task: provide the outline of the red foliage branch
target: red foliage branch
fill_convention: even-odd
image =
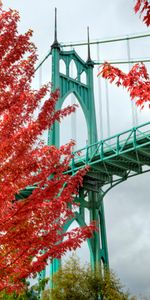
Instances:
[[[48,258],[60,257],[68,250],[74,249],[80,245],[82,241],[91,236],[94,225],[80,229],[75,229],[66,233],[63,232],[63,225],[72,217],[72,213],[68,207],[68,203],[73,203],[74,196],[77,195],[79,187],[82,183],[82,178],[86,172],[86,169],[79,171],[76,175],[72,176],[66,174],[72,156],[71,149],[73,143],[63,146],[58,149],[54,146],[42,146],[37,141],[44,130],[52,126],[55,121],[59,121],[65,116],[75,110],[74,106],[55,112],[55,105],[59,96],[59,90],[51,93],[49,85],[45,85],[38,90],[31,89],[31,83],[34,73],[34,65],[37,59],[35,47],[31,41],[32,32],[30,30],[24,34],[18,34],[17,29],[17,24],[19,20],[19,16],[17,12],[12,10],[6,11],[0,9],[0,124],[0,290],[5,289],[8,291],[17,291],[24,286],[20,280],[40,271],[45,267]],[[35,185],[35,188],[28,198],[17,201],[15,196],[27,187]],[[33,113],[40,107],[37,117]],[[43,98],[46,99],[42,105]]]
[[[130,95],[131,99],[131,100],[135,100],[136,104],[142,108],[144,107],[145,103],[150,103],[150,79],[146,68],[144,64],[143,63],[137,64],[134,65],[128,74],[126,74],[117,68],[113,66],[106,62],[102,66],[98,75],[102,75],[103,78],[107,79],[111,82],[110,83],[114,82],[117,86],[122,86],[126,88]]]
[[[134,8],[135,12],[135,13],[140,12],[140,16],[141,15],[143,16],[143,20],[146,25],[149,26],[150,24],[150,2],[147,0],[136,0],[136,3]]]
[[[129,93],[131,98],[131,100],[135,100],[136,104],[142,108],[144,107],[145,103],[148,103],[150,108],[150,79],[146,67],[143,63],[135,64],[132,68],[128,74],[126,74],[117,68],[113,66],[106,62],[100,67],[100,71],[98,75],[99,76],[100,75],[104,78],[109,80],[111,84],[114,81],[116,85],[125,87]],[[150,2],[146,0],[136,0],[136,3],[134,9],[136,13],[139,12],[144,15],[143,19],[144,23],[148,26],[150,25]]]

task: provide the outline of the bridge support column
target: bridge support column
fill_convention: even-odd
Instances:
[[[92,238],[91,239],[91,246],[92,250],[91,257],[91,264],[94,271],[97,268],[101,270],[101,272],[104,266],[108,268],[109,268],[108,254],[107,241],[106,235],[105,220],[104,214],[103,199],[101,195],[99,197],[98,193],[90,191],[89,194],[90,214],[90,221],[96,221],[96,222],[98,229],[94,234]]]

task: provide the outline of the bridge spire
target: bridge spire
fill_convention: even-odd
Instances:
[[[90,43],[89,30],[89,25],[87,28],[87,36],[88,50],[88,54],[87,63],[88,65],[93,67],[94,65],[94,63],[91,58],[90,49]]]
[[[60,50],[60,44],[58,43],[57,36],[57,8],[55,8],[55,21],[54,36],[54,41],[52,45],[51,44],[51,49],[55,49],[53,48]]]

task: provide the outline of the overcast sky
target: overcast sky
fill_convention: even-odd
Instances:
[[[149,32],[147,28],[133,11],[134,0],[78,0],[74,1],[70,0],[31,0],[3,0],[4,7],[10,7],[19,10],[21,15],[20,30],[24,32],[29,28],[34,29],[34,35],[33,39],[38,48],[39,60],[43,58],[48,52],[53,41],[54,19],[54,7],[58,7],[58,39],[60,42],[77,41],[82,41],[86,40],[86,27],[90,26],[90,36],[92,40],[97,39],[106,39],[112,37]],[[150,237],[150,211],[149,186],[150,174],[145,174],[131,179],[121,184],[117,187],[111,190],[105,198],[105,208],[107,232],[110,263],[111,268],[117,273],[121,280],[132,293],[137,294],[150,295]],[[108,86],[110,109],[110,135],[132,127],[131,107],[129,99],[124,91]],[[113,59],[127,59],[127,49],[124,43],[101,46],[99,50],[100,59],[110,60]],[[131,42],[131,58],[148,57],[150,47],[149,38]],[[103,117],[104,137],[108,134],[106,119],[106,114],[105,83],[101,81],[102,98],[103,106]],[[139,123],[149,121],[149,110],[142,112],[138,112]],[[99,117],[99,108],[97,83],[95,91],[97,111],[97,119],[99,135],[101,135],[99,126],[100,122]],[[84,60],[87,56],[87,48],[77,49]],[[83,139],[83,132],[76,136],[79,140],[78,145],[86,142]],[[97,51],[93,46],[92,50],[92,59],[98,59]],[[50,81],[51,77],[50,68],[46,75],[46,80]],[[95,69],[94,78],[96,83],[98,82],[96,75],[98,69]],[[65,128],[62,132],[64,142],[68,137],[64,138],[65,132]],[[127,71],[130,66],[122,67],[123,71]],[[81,116],[81,112],[79,112],[77,118]],[[82,121],[84,130],[84,119]]]

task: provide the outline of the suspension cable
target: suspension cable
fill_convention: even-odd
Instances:
[[[138,121],[137,112],[137,108],[134,102],[135,101],[130,101],[131,105],[132,115],[132,122],[133,128],[135,125],[136,127],[138,122],[137,119]],[[131,69],[131,63],[132,65],[131,60],[131,56],[130,45],[130,41],[128,38],[126,41],[127,55],[127,57],[129,62],[128,66],[129,68],[129,72]]]
[[[103,116],[102,112],[103,113],[102,101],[101,84],[101,77],[99,77],[98,80],[98,91],[99,107],[99,119],[100,117],[99,123],[99,127],[100,139],[103,139],[103,121],[102,114]],[[97,58],[99,62],[100,59],[100,48],[98,43],[97,45]]]
[[[110,136],[110,115],[109,100],[109,95],[108,82],[109,81],[105,80],[105,84],[106,98],[106,111],[107,125],[107,135],[109,139]]]
[[[107,61],[108,63],[113,64],[125,64],[134,63],[132,64],[137,63],[142,63],[140,62],[145,63],[149,63],[150,61],[150,59],[144,59],[140,58],[142,59],[127,60],[121,61],[123,60],[118,61],[120,60],[114,61]],[[94,65],[100,65],[104,64],[105,61],[94,61]]]
[[[93,44],[100,44],[116,42],[127,40],[137,39],[142,38],[149,37],[150,35],[150,33],[145,33],[147,34],[140,34],[131,36],[127,36],[118,38],[114,38],[105,40],[102,40],[90,41],[91,46]],[[70,43],[61,43],[61,46],[62,48],[67,47],[85,46],[87,45],[87,42],[74,42]],[[45,61],[51,55],[51,51],[49,51],[47,55],[44,58],[37,66],[35,69],[35,73]],[[95,62],[95,64],[102,64],[102,62]],[[150,62],[150,60],[145,60],[145,63],[146,62]],[[129,63],[127,62],[120,62],[121,64],[124,63]],[[136,62],[141,62],[139,61],[133,61],[133,63]],[[112,63],[116,64],[119,62],[114,62]],[[144,60],[142,60],[143,62],[144,62]]]
[[[109,39],[104,40],[100,40],[90,41],[91,46],[93,44],[99,44],[110,43],[115,42],[124,41],[128,39],[128,40],[137,39],[148,37],[150,36],[150,33],[145,33],[147,34],[139,34],[131,36],[127,36]],[[85,42],[71,42],[69,43],[61,43],[61,47],[70,47],[85,46],[89,43]]]
[[[77,139],[76,132],[77,132],[76,127],[76,111],[72,113],[71,116],[71,139],[75,140],[77,143]],[[73,93],[71,93],[71,105],[76,104],[77,104],[76,98],[75,97]],[[71,76],[72,78],[74,74],[73,73],[73,66],[71,63],[70,70]],[[76,149],[76,144],[73,148],[73,151],[77,150]],[[70,50],[73,50],[73,48],[72,46]]]
[[[42,84],[42,74],[43,76],[42,71],[42,64],[39,69],[39,90],[41,88]]]
[[[35,69],[35,72],[38,70],[47,59],[51,54],[51,50],[44,58],[37,66]]]

